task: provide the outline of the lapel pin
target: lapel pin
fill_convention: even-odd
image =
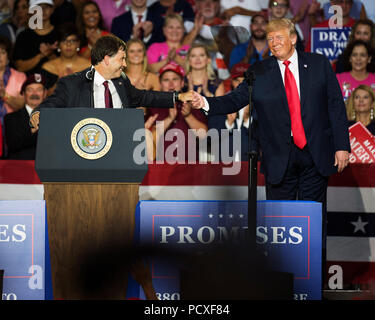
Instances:
[[[307,66],[308,65],[304,64],[304,68],[307,68]]]

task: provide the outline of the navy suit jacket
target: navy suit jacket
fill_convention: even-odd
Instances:
[[[128,41],[131,37],[133,30],[134,24],[131,11],[127,11],[114,19],[112,23],[111,32],[112,33],[124,41]],[[166,41],[162,31],[162,19],[156,16],[149,10],[147,10],[146,20],[152,22],[153,24],[152,34],[150,39],[146,44],[145,42],[146,47],[155,42],[161,42]]]
[[[14,112],[6,114],[4,118],[5,132],[5,136],[8,149],[8,159],[29,160],[33,160],[35,159],[37,140],[37,133],[32,134],[30,129],[29,122],[29,115],[25,107]]]
[[[309,151],[320,174],[327,177],[336,172],[337,168],[334,164],[334,155],[337,150],[346,150],[350,152],[350,148],[347,118],[341,91],[334,72],[327,58],[322,55],[302,52],[298,52],[301,106],[301,114]],[[286,94],[278,62],[274,56],[252,65],[248,71],[254,71],[255,77],[252,98],[258,121],[257,129],[258,142],[262,152],[262,170],[268,183],[277,184],[281,182],[287,167],[290,152],[292,144],[291,137],[291,122]],[[221,97],[207,98],[210,108],[208,114],[222,114],[233,113],[249,103],[249,94],[248,85],[244,81],[233,92]]]
[[[93,86],[93,74],[90,74],[91,67],[82,71],[59,79],[54,93],[41,103],[33,112],[39,111],[39,109],[48,107],[53,108],[78,107],[94,107]],[[160,107],[171,108],[174,106],[173,99],[173,93],[169,92],[161,92],[142,90],[135,88],[127,77],[125,79],[120,77],[112,80],[122,102],[123,108],[133,108],[142,106],[147,107]]]

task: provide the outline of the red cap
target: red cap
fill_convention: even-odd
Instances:
[[[167,64],[159,70],[159,77],[161,77],[164,72],[168,71],[172,71],[179,75],[182,78],[184,78],[185,74],[185,72],[183,68],[179,65],[173,62],[171,62]]]
[[[29,75],[23,84],[21,88],[21,93],[23,93],[26,87],[31,84],[35,83],[39,83],[43,85],[45,88],[46,84],[46,80],[44,76],[38,73],[34,73],[34,74]]]
[[[245,63],[241,62],[234,65],[231,70],[231,78],[234,79],[238,77],[240,77],[244,76],[243,74],[245,73],[250,66],[250,64]]]

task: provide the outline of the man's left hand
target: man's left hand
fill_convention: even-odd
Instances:
[[[347,151],[340,150],[335,153],[335,162],[334,166],[338,166],[338,172],[342,172],[347,165],[348,165],[349,159],[349,155],[348,151]]]

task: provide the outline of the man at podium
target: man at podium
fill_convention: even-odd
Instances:
[[[142,106],[145,107],[158,107],[173,108],[176,101],[180,101],[184,102],[192,100],[192,92],[183,93],[177,92],[161,92],[141,90],[135,88],[122,70],[126,67],[126,44],[120,39],[112,35],[101,37],[92,48],[91,55],[92,66],[85,70],[62,78],[58,81],[57,86],[53,94],[49,97],[30,114],[30,123],[32,127],[32,132],[38,131],[39,125],[39,112],[41,108],[91,107],[92,108],[133,108]]]

